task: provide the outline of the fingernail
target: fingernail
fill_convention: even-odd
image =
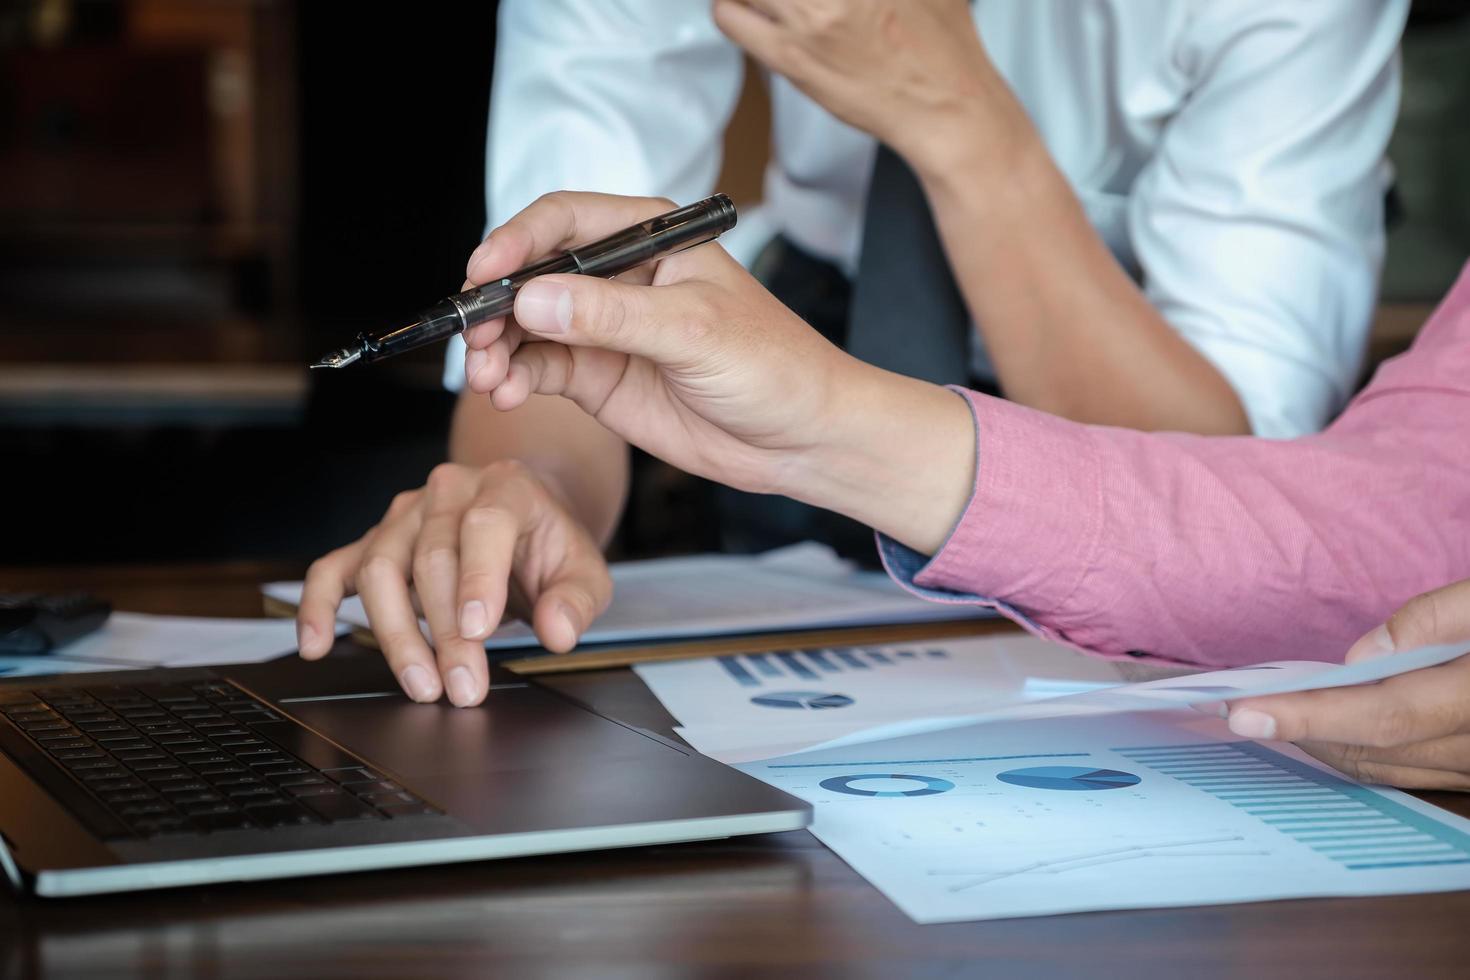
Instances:
[[[1204,714],[1216,716],[1222,718],[1228,717],[1228,708],[1225,702],[1217,701],[1210,701],[1208,702],[1200,702],[1189,705],[1194,710]]]
[[[447,678],[447,686],[451,702],[460,707],[466,707],[474,703],[476,699],[476,687],[474,677],[468,668],[460,666],[452,669]]]
[[[486,362],[488,355],[483,349],[469,349],[465,363],[466,380],[472,381]]]
[[[1277,727],[1275,719],[1266,713],[1252,709],[1241,709],[1229,715],[1229,727],[1232,732],[1245,738],[1270,740],[1275,737]]]
[[[437,697],[432,679],[427,669],[417,664],[405,667],[400,676],[400,682],[409,695],[414,701],[422,703],[432,701]]]
[[[481,638],[487,629],[487,611],[485,605],[477,600],[472,600],[463,604],[459,623],[462,639],[473,640]]]
[[[298,650],[301,652],[315,652],[318,640],[318,633],[312,626],[303,624],[298,627]]]
[[[1378,626],[1370,635],[1373,651],[1369,656],[1375,656],[1391,654],[1397,652],[1395,644],[1386,624]]]
[[[572,313],[572,298],[570,290],[559,284],[534,280],[520,289],[516,300],[515,313],[517,321],[527,329],[540,334],[556,334],[565,333],[570,325]]]

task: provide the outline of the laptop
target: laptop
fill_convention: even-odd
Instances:
[[[403,696],[381,657],[342,641],[341,655],[311,664],[294,658],[237,667],[176,668],[18,678],[0,682],[0,872],[18,891],[61,897],[212,883],[280,878],[718,838],[799,829],[811,822],[808,804],[652,733],[620,723],[544,688],[495,671],[490,693],[478,709],[415,703]]]

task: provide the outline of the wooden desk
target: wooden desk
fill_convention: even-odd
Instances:
[[[802,832],[705,843],[65,901],[22,900],[0,893],[0,978],[108,976],[311,977],[628,977],[727,976],[1000,977],[1094,976],[1289,977],[1460,977],[1470,973],[1470,893],[1367,899],[1314,900],[925,926],[915,925],[822,845]],[[667,732],[672,720],[629,671],[548,677],[542,682],[617,718]],[[167,570],[89,571],[85,581],[105,593],[110,580],[128,583],[128,608],[179,612],[177,583],[201,581],[200,569],[190,568],[171,582]],[[251,568],[215,570],[191,612],[206,614],[244,609],[255,599]],[[1470,816],[1470,797],[1428,793],[1430,800]],[[0,583],[20,583],[16,570],[0,570]]]

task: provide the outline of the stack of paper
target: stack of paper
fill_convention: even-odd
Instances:
[[[296,648],[294,623],[286,620],[190,618],[120,612],[112,614],[102,628],[50,655],[0,658],[0,677],[7,677],[162,666],[195,666],[262,661],[293,652]]]
[[[1293,661],[1124,684],[1134,665],[1101,662],[1030,638],[1005,637],[948,643],[723,657],[635,668],[680,723],[679,733],[696,748],[814,804],[813,833],[920,923],[1106,909],[1234,902],[1320,895],[1365,895],[1470,888],[1470,822],[1391,790],[1358,786],[1287,745],[1265,746],[1233,738],[1220,719],[1185,707],[1245,697],[1365,683],[1463,656],[1464,646],[1429,648],[1349,666]]]

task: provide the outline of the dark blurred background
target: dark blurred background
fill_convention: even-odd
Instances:
[[[0,485],[4,501],[0,567],[254,560],[285,574],[371,525],[396,490],[416,485],[443,454],[452,397],[440,389],[437,350],[361,372],[307,374],[302,365],[363,328],[399,319],[460,286],[465,257],[483,231],[483,143],[495,34],[496,4],[356,4],[318,0],[0,0]],[[1405,44],[1405,103],[1391,153],[1396,167],[1395,221],[1373,354],[1377,358],[1400,351],[1470,252],[1470,3],[1418,2]],[[736,121],[723,187],[745,201],[756,195],[765,146],[763,94],[752,83]],[[642,527],[623,542],[634,553],[702,544],[666,527]],[[655,479],[638,492],[676,500],[678,491]]]

